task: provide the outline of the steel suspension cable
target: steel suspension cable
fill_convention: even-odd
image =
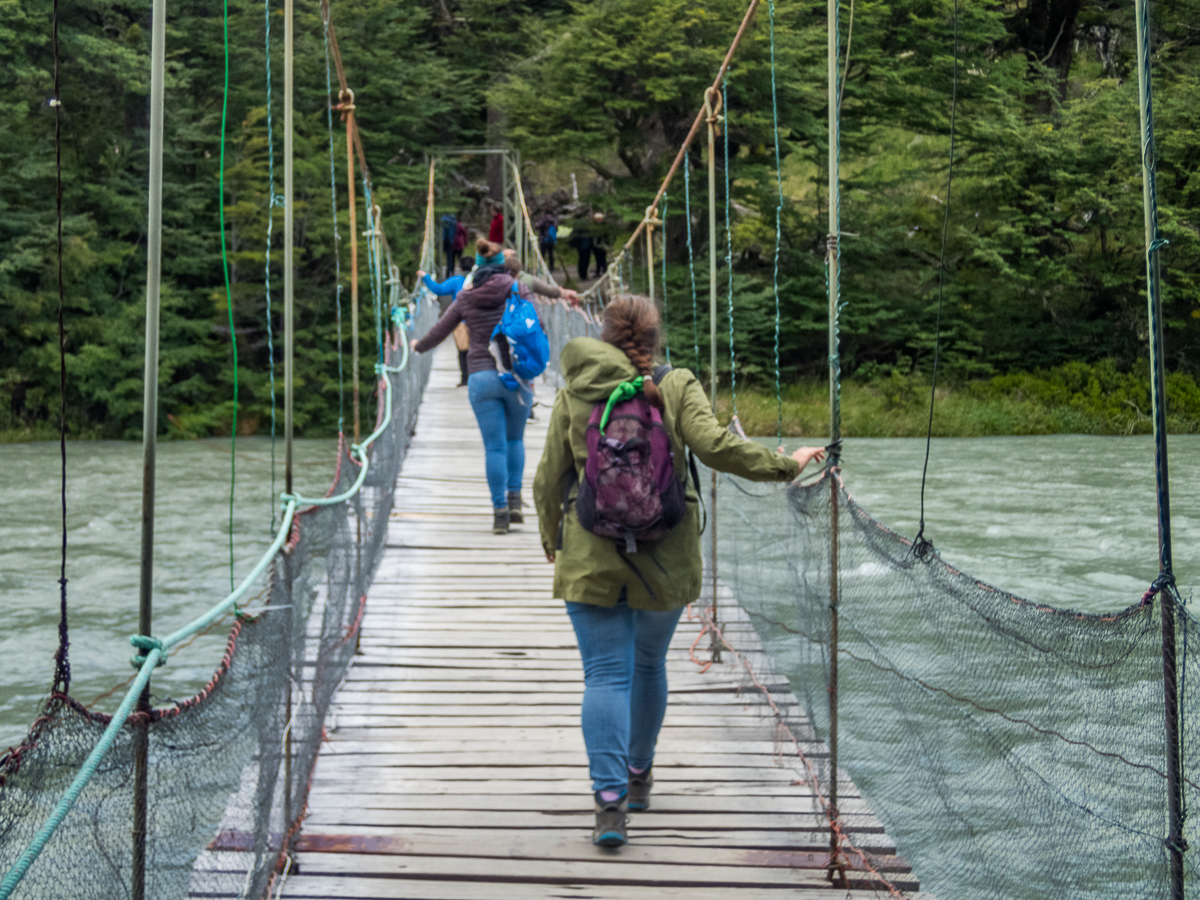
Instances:
[[[688,261],[688,268],[691,291],[693,336],[694,346],[695,370],[694,374],[699,378],[701,369],[698,341],[698,314],[696,280],[695,276],[692,233],[692,223],[690,209],[690,158],[684,163],[686,238]]]
[[[670,345],[668,323],[668,305],[666,276],[667,268],[666,262],[667,248],[667,242],[666,227],[668,211],[668,194],[664,192],[663,197],[663,205],[661,233],[662,247],[662,276],[661,280],[662,288],[663,323],[662,328],[664,339],[665,354],[667,364],[671,365]]]
[[[732,244],[730,212],[731,202],[731,183],[729,167],[729,135],[730,125],[726,78],[722,85],[722,102],[725,118],[725,127],[723,131],[725,197],[725,224],[728,316],[729,330],[729,353],[731,369],[730,378],[733,422],[738,422],[736,391],[736,362],[735,355]]]
[[[224,71],[219,160],[219,222],[222,265],[232,352],[233,378],[233,407],[231,433],[229,508],[228,516],[230,589],[235,587],[234,558],[234,509],[236,478],[236,443],[239,390],[238,385],[238,357],[230,274],[227,249],[224,203],[226,125],[228,109],[230,60],[229,47],[229,23],[228,0],[223,0],[223,27]]]
[[[344,433],[344,400],[345,402],[342,320],[342,286],[340,270],[340,236],[338,224],[334,142],[332,118],[333,112],[333,99],[331,77],[330,48],[330,12],[327,2],[322,7],[327,93],[327,118],[329,141],[330,175],[335,271],[335,295],[338,350],[338,361],[339,409],[338,426],[339,434]]]
[[[270,447],[271,469],[271,488],[269,497],[271,532],[275,530],[276,498],[276,459],[277,407],[273,334],[270,255],[273,237],[273,211],[276,204],[283,199],[276,196],[274,177],[274,158],[272,104],[272,83],[270,37],[271,0],[264,0],[265,34],[266,113],[269,173],[268,186],[268,218],[266,232],[264,274],[266,313],[266,333],[269,362],[268,366],[271,413],[271,443]]]
[[[67,694],[70,687],[69,642],[66,563],[68,538],[66,484],[67,475],[66,454],[66,419],[65,300],[63,265],[63,203],[60,70],[60,57],[58,0],[54,0],[52,10],[52,29],[55,130],[56,246],[58,306],[57,317],[60,375],[59,381],[60,393],[59,441],[61,471],[60,480],[61,523],[60,598],[59,646],[55,656],[55,672],[52,694]]]
[[[779,286],[778,282],[781,239],[781,215],[784,202],[781,175],[781,164],[776,76],[775,45],[775,0],[768,0],[769,22],[772,115],[777,195],[777,204],[775,214],[775,241],[773,269],[774,329],[774,372],[777,406],[777,439],[782,446],[782,400],[780,370],[780,334],[781,324]]]
[[[925,522],[925,493],[931,446],[931,441],[940,351],[940,332],[944,294],[946,248],[950,213],[956,127],[958,69],[958,0],[953,1],[953,52],[952,93],[949,138],[949,158],[947,176],[947,184],[939,258],[938,295],[935,331],[934,360],[932,374],[927,435],[920,492],[919,528],[913,543],[913,552],[922,558],[932,550],[932,543],[924,536]]]

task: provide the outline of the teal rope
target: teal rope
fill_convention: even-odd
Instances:
[[[769,18],[772,113],[777,190],[777,201],[775,221],[776,227],[773,276],[774,318],[774,372],[777,403],[777,439],[782,445],[782,398],[780,372],[780,331],[781,321],[779,287],[778,282],[781,239],[781,214],[784,201],[782,187],[776,79],[775,44],[774,20],[775,14],[775,0],[768,0]]]
[[[686,237],[692,305],[692,316],[695,363],[695,373],[698,377],[700,373],[700,362],[698,338],[698,316],[696,283],[694,265],[692,233],[692,224],[690,212],[690,159],[685,157],[683,168],[684,172],[685,196],[685,216],[687,223]]]
[[[344,430],[344,401],[345,397],[343,356],[344,348],[342,329],[342,306],[341,301],[343,288],[340,272],[340,236],[338,224],[334,139],[332,123],[332,89],[330,59],[330,25],[327,6],[324,17],[324,38],[327,90],[327,118],[329,141],[330,175],[335,265],[335,278],[336,292],[335,296],[338,351],[338,363],[339,405],[338,428],[340,435]],[[271,488],[274,497],[274,481]]]
[[[728,293],[729,348],[731,370],[731,392],[733,416],[737,418],[736,379],[736,365],[734,339],[734,311],[731,227],[730,223],[731,189],[729,166],[729,132],[730,122],[727,95],[727,76],[722,85],[722,96],[725,115],[725,127],[723,131],[724,153],[725,205],[725,232],[727,247],[726,258]]]
[[[229,93],[229,72],[230,68],[228,0],[223,0],[224,74],[224,81],[220,138],[219,169],[219,213],[221,254],[233,359],[233,413],[231,435],[231,459],[229,502],[229,561],[231,590],[234,584],[234,508],[236,477],[236,443],[238,400],[238,358],[229,265],[228,261],[224,209],[225,140]]]
[[[669,335],[667,316],[668,301],[667,296],[666,271],[666,255],[667,249],[666,228],[668,208],[668,194],[664,191],[663,200],[662,227],[661,231],[662,243],[662,283],[663,305],[663,329],[665,354],[667,364],[671,365]]]
[[[270,19],[271,11],[270,0],[264,0],[265,24],[266,92],[267,127],[269,171],[268,200],[268,220],[266,232],[264,279],[266,302],[266,330],[269,361],[269,383],[271,407],[271,471],[270,510],[271,532],[275,528],[276,463],[277,404],[276,397],[271,296],[271,279],[270,256],[273,234],[273,211],[278,202],[283,199],[275,194],[273,140],[272,107],[272,87],[270,45]]]
[[[367,243],[369,268],[371,272],[371,288],[376,330],[378,365],[385,365],[383,345],[382,307],[382,275],[378,239],[379,224],[375,219],[373,201],[369,182],[364,172],[362,177],[369,239]]]

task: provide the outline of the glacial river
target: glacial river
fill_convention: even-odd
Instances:
[[[1136,601],[1157,572],[1152,440],[1148,438],[1062,436],[935,440],[926,499],[927,534],[949,562],[977,578],[1038,601],[1090,611],[1117,610]],[[73,694],[86,703],[131,676],[129,637],[137,628],[141,445],[117,442],[68,444],[68,566]],[[6,610],[0,641],[0,748],[20,740],[51,682],[58,624],[59,494],[57,443],[0,445],[0,481],[7,511],[0,521],[0,593]],[[155,571],[155,632],[164,634],[194,617],[229,591],[229,441],[162,443],[159,454]],[[916,533],[923,441],[911,439],[849,439],[845,444],[844,465],[848,490],[875,517],[905,535]],[[234,573],[246,573],[269,542],[271,518],[270,447],[265,437],[237,441]],[[1185,595],[1200,581],[1200,436],[1177,436],[1170,442],[1176,570]],[[155,674],[154,695],[160,701],[188,696],[207,679],[219,657],[227,629],[218,628],[186,648]],[[306,493],[323,493],[333,472],[333,441],[300,441],[297,447],[297,486]],[[98,703],[101,710],[115,707],[119,692]],[[276,492],[282,489],[281,447]]]

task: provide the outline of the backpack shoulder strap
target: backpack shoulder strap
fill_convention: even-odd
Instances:
[[[701,533],[703,534],[707,526],[707,511],[704,501],[695,456],[690,449],[687,449],[688,469],[700,503],[703,515]],[[664,364],[653,369],[652,374],[652,381],[658,386],[663,380],[674,368],[668,364]]]

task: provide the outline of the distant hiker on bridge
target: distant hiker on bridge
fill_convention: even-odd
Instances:
[[[558,225],[557,216],[552,212],[546,212],[540,219],[537,228],[539,249],[549,271],[553,272],[554,264],[554,256],[558,235]]]
[[[653,304],[642,297],[619,297],[604,309],[602,340],[582,336],[567,343],[560,357],[566,385],[556,396],[542,457],[533,486],[544,552],[555,565],[554,596],[565,600],[582,658],[585,682],[581,719],[595,799],[596,821],[592,843],[610,848],[626,843],[626,810],[649,808],[654,750],[669,698],[664,657],[683,608],[701,596],[702,571],[699,484],[691,453],[708,467],[756,481],[794,480],[810,461],[825,459],[822,448],[801,448],[789,457],[732,434],[718,423],[706,394],[692,371],[653,365],[660,338],[660,318]]]
[[[475,260],[468,256],[462,256],[458,262],[462,275],[448,276],[445,281],[439,283],[422,270],[418,270],[417,275],[431,292],[438,297],[440,314],[444,314],[462,288],[467,276],[475,266]],[[453,332],[458,352],[460,375],[459,387],[468,386],[467,354],[469,339],[465,323],[460,323]],[[461,224],[457,227],[462,228]]]
[[[503,207],[494,204],[492,208],[493,212],[493,217],[490,224],[488,239],[494,243],[503,244],[504,238],[504,222]]]
[[[561,287],[555,283],[544,281],[523,270],[520,262],[515,251],[510,248],[503,251],[506,270],[517,279],[518,283],[532,293],[551,299],[564,299],[573,305],[579,304],[577,291]]]
[[[600,278],[607,269],[607,255],[611,247],[613,236],[612,228],[607,224],[605,216],[602,212],[595,212],[592,218],[592,250],[596,263],[596,278]]]
[[[411,342],[412,350],[419,353],[429,352],[454,331],[459,324],[465,322],[469,338],[467,353],[468,394],[485,446],[485,468],[494,511],[493,532],[507,533],[510,524],[523,522],[521,491],[525,457],[523,434],[532,404],[532,393],[520,384],[512,390],[502,380],[491,348],[493,331],[501,319],[515,282],[511,274],[505,271],[499,248],[481,240],[484,252],[494,248],[497,252],[491,258],[476,254],[486,262],[469,275],[470,283],[459,292],[455,300],[424,337]],[[507,341],[495,341],[497,357],[505,370],[512,367]]]
[[[578,278],[582,281],[587,279],[593,246],[593,240],[591,226],[591,216],[576,222],[572,227],[568,243],[578,253],[577,270]]]

